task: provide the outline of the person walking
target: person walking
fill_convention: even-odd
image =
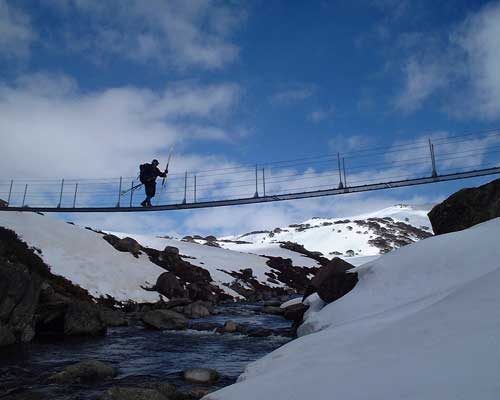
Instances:
[[[146,207],[152,207],[151,200],[156,194],[156,178],[159,177],[165,178],[168,173],[168,165],[163,173],[158,167],[159,163],[155,158],[149,165],[148,163],[140,165],[140,182],[144,185],[145,189],[146,198],[142,203],[141,201],[141,206]]]

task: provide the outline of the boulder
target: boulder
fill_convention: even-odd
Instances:
[[[167,309],[171,309],[177,307],[183,307],[187,305],[193,303],[191,302],[193,301],[188,298],[175,298],[173,299],[172,299],[165,304],[163,308]]]
[[[220,377],[220,375],[217,371],[213,369],[203,368],[194,368],[183,371],[183,379],[187,381],[192,383],[203,384],[212,384],[218,381]]]
[[[117,370],[110,364],[95,360],[87,360],[66,367],[64,370],[49,377],[49,382],[60,384],[78,383],[87,382],[98,381],[112,378],[117,375]]]
[[[25,265],[0,258],[0,346],[9,345],[18,342],[27,342],[31,341],[35,334],[34,324],[35,325],[34,313],[36,309],[42,284],[42,280],[36,273],[32,273]]]
[[[185,308],[183,310],[184,315],[188,317],[189,318],[202,318],[210,316],[210,311],[209,307],[206,302],[201,301],[197,301],[195,302],[183,307]]]
[[[163,251],[164,254],[167,255],[179,256],[179,249],[173,246],[166,246]]]
[[[188,321],[186,317],[174,311],[170,310],[153,310],[144,314],[142,319],[145,325],[150,328],[161,330],[182,330],[187,328]]]
[[[349,273],[345,272],[355,267],[354,266],[343,260],[335,256],[325,267],[320,268],[312,280],[304,295],[303,300],[313,293],[318,292],[323,301],[330,302],[335,300],[341,297],[350,291],[354,287],[357,282],[357,273]]]
[[[127,326],[128,322],[123,311],[110,309],[106,308],[101,308],[100,311],[101,318],[106,326],[110,327],[114,327]]]
[[[162,393],[156,389],[133,387],[110,387],[101,398],[101,400],[171,400],[172,397]]]
[[[282,315],[284,314],[284,310],[278,306],[266,306],[261,309],[261,311],[262,313],[274,315]]]
[[[69,303],[65,313],[64,324],[64,335],[82,335],[95,336],[104,335],[106,332],[106,325],[104,320],[103,320],[98,306],[92,304],[80,302]]]
[[[317,291],[320,298],[324,301],[328,303],[332,302],[342,297],[353,289],[358,281],[358,273],[335,273],[328,278],[322,281]]]
[[[230,320],[225,322],[223,328],[226,333],[235,333],[238,329],[238,325],[233,321]]]
[[[132,254],[136,257],[141,253],[141,246],[135,239],[128,237],[124,237],[126,238],[119,239],[119,241],[114,244],[114,247],[118,250],[122,252],[128,252]]]
[[[176,297],[184,297],[186,292],[185,291],[175,274],[171,272],[163,272],[157,279],[157,281],[154,287],[156,291],[170,299]]]
[[[495,218],[500,217],[500,178],[489,183],[475,188],[463,189],[455,193],[431,210],[428,215],[432,225],[433,230],[436,235],[463,230],[479,223]]]
[[[283,315],[285,319],[299,323],[302,322],[304,314],[307,310],[309,306],[302,303],[297,303],[299,304],[294,304],[284,308],[284,313]]]

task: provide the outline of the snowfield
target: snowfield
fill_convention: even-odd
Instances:
[[[257,254],[276,255],[285,250],[279,248],[279,242],[289,241],[303,245],[307,250],[320,252],[327,258],[338,256],[355,265],[359,265],[371,259],[362,257],[378,257],[381,250],[368,241],[380,235],[369,228],[361,226],[354,222],[358,220],[366,221],[370,218],[374,219],[391,218],[397,222],[402,222],[432,233],[431,225],[427,215],[429,207],[417,207],[405,205],[397,205],[374,212],[350,217],[329,219],[323,218],[314,218],[301,223],[275,229],[271,232],[255,233],[224,237],[218,242],[220,246],[231,250],[247,252]],[[350,250],[354,253],[354,257],[346,255]],[[386,226],[386,222],[378,221],[379,225]],[[411,237],[415,242],[419,238]],[[237,243],[242,241],[250,243]]]
[[[157,302],[161,296],[156,292],[151,292],[141,289],[141,285],[149,287],[155,283],[159,275],[166,271],[150,262],[147,256],[141,255],[138,259],[129,253],[118,252],[95,232],[45,216],[30,212],[0,212],[0,226],[13,230],[29,245],[42,251],[41,257],[51,268],[51,273],[63,276],[79,286],[88,290],[90,294],[96,297],[109,295],[120,301],[132,300],[138,302]]]
[[[500,233],[500,219],[495,219],[463,231],[430,238],[402,248],[357,268],[360,282],[350,293],[337,301],[325,306],[317,296],[311,296],[312,306],[299,332],[300,337],[248,366],[237,383],[205,397],[214,400],[281,399],[285,400],[304,399],[327,400],[334,399],[363,400],[370,399],[391,400],[496,399],[500,398],[500,293],[500,248],[498,240]]]

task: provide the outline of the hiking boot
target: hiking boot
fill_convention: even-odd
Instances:
[[[148,205],[148,204],[147,200],[144,200],[144,201],[140,203],[142,207],[147,207]]]

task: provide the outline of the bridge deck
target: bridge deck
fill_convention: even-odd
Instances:
[[[0,208],[3,211],[60,212],[68,213],[73,212],[140,212],[163,211],[219,207],[280,201],[328,196],[338,195],[412,186],[464,179],[491,175],[500,174],[500,167],[494,167],[457,173],[438,175],[434,177],[425,177],[402,180],[383,182],[371,184],[338,188],[273,195],[225,200],[208,201],[187,203],[158,205],[148,208],[139,207],[135,206],[131,207],[16,207],[12,206]]]

